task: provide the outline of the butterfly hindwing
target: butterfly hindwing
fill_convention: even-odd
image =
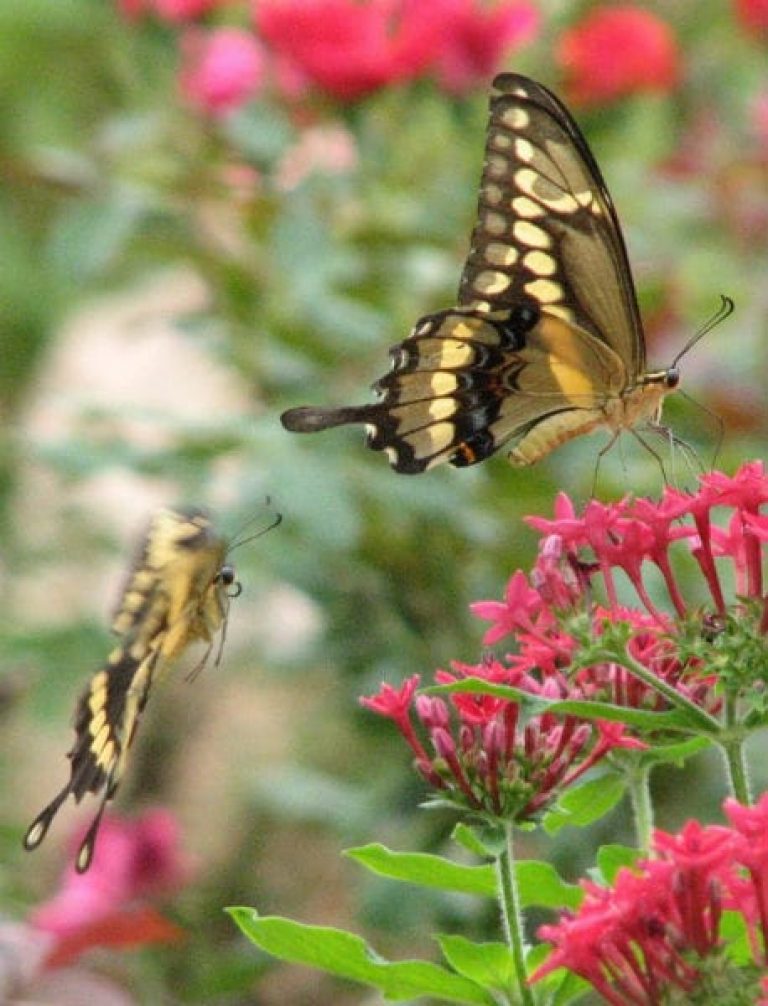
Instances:
[[[74,726],[76,738],[69,754],[70,780],[29,827],[23,844],[30,850],[41,844],[57,811],[71,793],[77,803],[88,793],[102,794],[99,810],[81,845],[75,867],[82,873],[90,864],[101,818],[106,804],[114,797],[124,772],[128,753],[153,683],[194,640],[209,641],[226,619],[228,596],[220,575],[227,545],[214,530],[208,517],[200,510],[163,510],[156,512],[142,540],[113,620],[113,629],[120,639],[104,667],[94,674],[76,706]]]

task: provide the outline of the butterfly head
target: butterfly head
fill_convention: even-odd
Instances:
[[[233,598],[238,597],[242,592],[242,584],[235,579],[236,575],[234,566],[230,564],[225,564],[220,567],[213,580],[214,586],[223,588],[227,593],[228,597]],[[231,592],[227,589],[231,587],[234,589]]]

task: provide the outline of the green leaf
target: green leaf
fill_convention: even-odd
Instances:
[[[473,866],[458,864],[440,856],[421,853],[406,853],[394,852],[377,842],[365,846],[346,850],[344,854],[360,863],[373,872],[382,876],[419,885],[449,891],[491,897],[496,896],[497,888],[494,869],[491,865]]]
[[[227,910],[244,934],[262,950],[283,961],[315,967],[330,974],[379,989],[387,1000],[400,1001],[420,996],[429,996],[453,1003],[493,1006],[493,999],[473,981],[426,961],[389,962],[383,959],[358,936],[334,928],[303,925],[281,917],[260,917],[255,910],[245,907],[234,907]]]
[[[510,686],[496,684],[477,678],[468,677],[459,682],[433,686],[420,690],[420,694],[487,694],[519,703],[529,715],[548,712],[579,716],[584,719],[622,722],[647,731],[676,730],[691,730],[694,725],[685,710],[675,710],[657,713],[646,710],[625,708],[611,703],[581,700],[555,700],[532,694]]]
[[[550,863],[534,860],[526,860],[515,863],[515,871],[522,908],[534,906],[553,908],[567,907],[573,909],[577,908],[581,902],[583,894],[580,888],[563,880]]]
[[[457,935],[439,935],[437,938],[445,958],[455,971],[483,987],[488,989],[509,992],[516,977],[513,958],[509,947],[500,942],[476,943]]]
[[[458,823],[453,830],[451,838],[468,851],[480,857],[496,858],[506,847],[506,838],[502,827],[494,828],[487,826],[476,826],[472,827],[462,823]]]
[[[639,752],[640,764],[644,766],[666,763],[681,765],[689,758],[704,749],[711,746],[713,742],[710,738],[703,736],[699,736],[686,740],[680,741],[679,743],[656,745],[646,751]]]
[[[606,844],[599,849],[597,855],[597,864],[601,876],[605,883],[609,884],[613,883],[620,868],[625,867],[633,868],[641,856],[640,850],[618,844]]]
[[[497,896],[497,885],[494,866],[469,866],[455,863],[445,858],[431,854],[394,852],[381,844],[375,843],[345,851],[345,854],[376,874],[394,879],[448,891],[488,897]],[[580,889],[575,885],[566,883],[551,864],[534,860],[522,860],[514,865],[522,907],[537,906],[553,908],[577,907],[582,897]]]
[[[567,825],[583,827],[604,816],[619,802],[625,792],[625,781],[620,775],[606,774],[581,785],[570,789],[561,796],[553,810],[546,814],[543,820],[543,827],[550,834],[554,834]]]

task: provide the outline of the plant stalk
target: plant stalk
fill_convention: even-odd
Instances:
[[[513,824],[508,821],[505,825],[506,837],[505,848],[496,859],[496,868],[499,900],[505,937],[512,954],[517,981],[517,997],[515,1002],[523,1006],[535,1006],[532,992],[526,981],[525,952],[525,938],[523,928],[523,921],[515,872],[515,864],[513,850]]]

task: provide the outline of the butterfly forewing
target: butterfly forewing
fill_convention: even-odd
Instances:
[[[93,676],[77,705],[74,722],[75,740],[70,752],[70,780],[29,827],[24,843],[29,850],[40,844],[61,804],[71,794],[78,803],[87,793],[103,793],[99,810],[82,844],[76,860],[76,868],[82,872],[89,867],[100,821],[106,803],[113,798],[124,772],[127,756],[153,683],[194,640],[209,641],[225,619],[228,601],[226,588],[219,575],[226,552],[226,545],[202,510],[159,510],[150,523],[122,592],[111,627],[120,639],[103,668]]]
[[[459,303],[483,309],[499,309],[530,299],[541,308],[575,324],[613,348],[626,366],[630,381],[645,369],[644,341],[629,264],[616,213],[599,168],[572,117],[556,97],[540,85],[516,74],[504,74],[494,80],[477,219],[459,290]]]

